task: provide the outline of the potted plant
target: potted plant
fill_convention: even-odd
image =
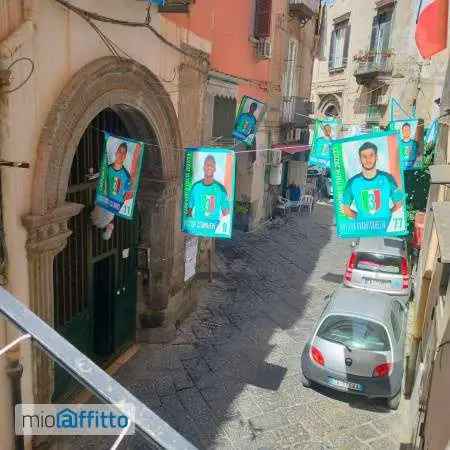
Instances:
[[[234,214],[235,214],[234,221],[234,226],[238,229],[245,231],[249,231],[250,214],[251,204],[246,198],[242,200],[235,203]]]

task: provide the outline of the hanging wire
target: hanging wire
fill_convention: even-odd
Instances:
[[[34,71],[35,67],[35,65],[32,59],[27,57],[21,57],[12,62],[7,68],[6,71],[9,72],[18,62],[25,61],[29,62],[31,67],[30,66],[30,71],[27,77],[19,85],[12,89],[6,90],[0,90],[1,93],[9,94],[14,92],[18,90],[22,87],[28,82],[32,75]]]

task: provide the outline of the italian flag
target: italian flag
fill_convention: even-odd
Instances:
[[[418,8],[417,21],[415,36],[417,46],[420,53],[423,58],[428,59],[435,54],[445,49],[447,45],[448,2],[450,0],[419,0]]]

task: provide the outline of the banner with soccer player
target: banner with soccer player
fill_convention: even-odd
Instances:
[[[418,119],[405,119],[401,120],[390,121],[389,129],[398,132],[400,137],[399,142],[401,159],[403,167],[403,170],[412,170],[419,165],[419,152],[423,138],[423,123],[420,123]]]
[[[184,171],[182,220],[182,231],[188,234],[205,237],[231,238],[235,189],[235,177],[236,159],[235,152],[231,149],[212,147],[187,148],[185,152]]]
[[[237,113],[233,132],[232,134],[234,138],[244,143],[250,148],[254,145],[258,123],[262,120],[266,108],[265,103],[247,96],[243,96]]]
[[[113,214],[129,220],[133,219],[133,214],[139,182],[144,148],[144,144],[140,142],[113,136],[105,132],[105,144],[104,151],[96,193],[96,197],[95,201],[96,205]]]
[[[314,131],[312,149],[309,157],[308,164],[310,166],[317,166],[323,168],[330,168],[330,160],[331,144],[332,140],[337,139],[341,131],[342,123],[339,119],[325,119],[323,120],[316,120],[314,124]]]
[[[333,142],[331,163],[337,233],[342,238],[370,237],[379,236],[402,236],[407,234],[407,227],[404,182],[399,150],[398,136],[397,132],[380,132],[372,134],[340,139]]]

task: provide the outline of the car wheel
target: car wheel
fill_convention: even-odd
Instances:
[[[312,384],[311,381],[302,374],[301,377],[301,381],[302,385],[306,388],[310,388]]]
[[[392,410],[397,410],[399,406],[401,398],[401,390],[396,396],[387,399],[387,406]]]

